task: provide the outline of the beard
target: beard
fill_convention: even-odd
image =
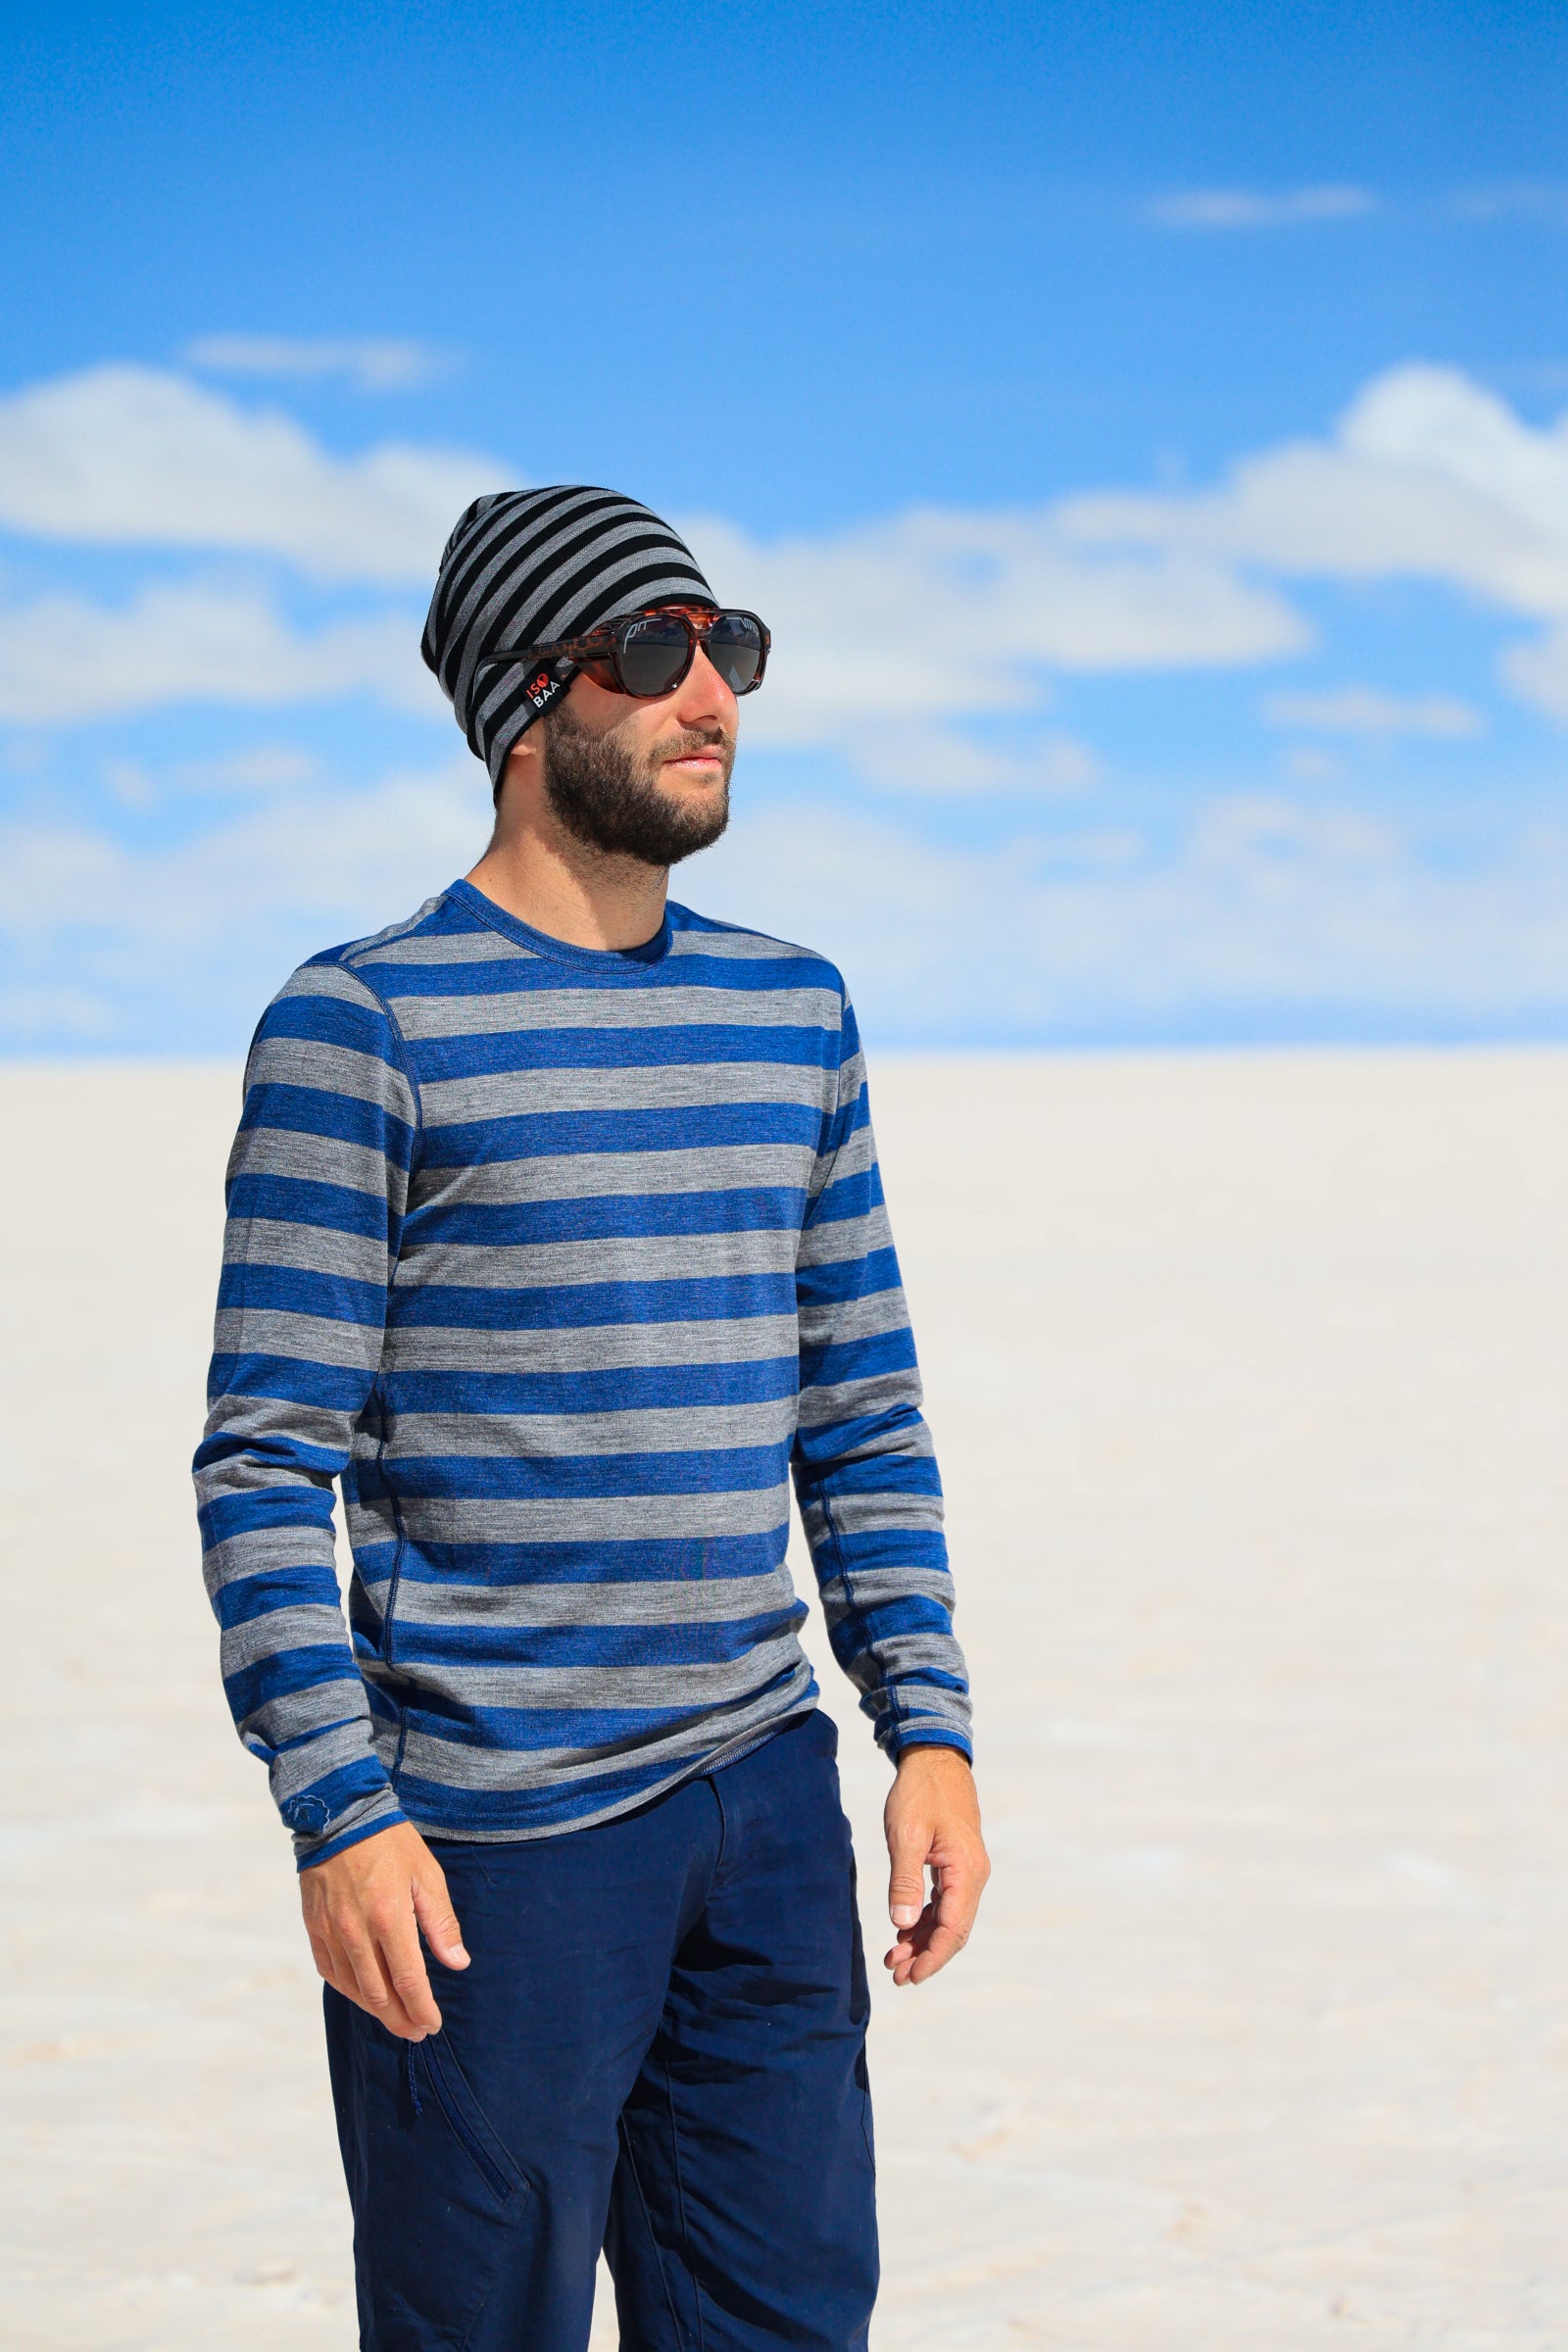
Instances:
[[[688,729],[661,739],[640,754],[619,725],[598,735],[584,728],[564,705],[547,716],[543,782],[546,798],[563,826],[577,840],[606,854],[630,857],[653,867],[667,868],[716,841],[727,827],[734,741],[723,729]],[[722,788],[717,797],[687,805],[662,788],[657,778],[666,759],[716,747],[723,757]]]

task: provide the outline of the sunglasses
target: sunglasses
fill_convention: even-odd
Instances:
[[[689,675],[700,643],[717,674],[738,698],[762,683],[771,634],[756,614],[745,611],[670,607],[607,622],[577,639],[481,656],[476,667],[499,662],[522,666],[528,654],[568,660],[598,684],[639,699],[655,699],[674,691]]]

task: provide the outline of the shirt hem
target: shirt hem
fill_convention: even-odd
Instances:
[[[426,1813],[409,1812],[408,1817],[427,1842],[501,1844],[538,1842],[609,1824],[648,1809],[690,1782],[710,1776],[744,1759],[778,1735],[818,1711],[819,1700],[814,1694],[762,1725],[722,1743],[718,1748],[683,1764],[669,1779],[651,1789],[571,1822],[544,1825],[533,1829],[476,1830],[445,1826]]]

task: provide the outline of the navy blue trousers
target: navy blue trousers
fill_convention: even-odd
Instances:
[[[596,2260],[603,2245],[613,2277],[624,2352],[758,2352],[784,2344],[842,2352],[864,2346],[878,2273],[864,2036],[869,2002],[856,1908],[850,1832],[839,1801],[834,1726],[819,1712],[792,1724],[749,1755],[613,1823],[533,1842],[435,1844],[472,1962],[462,1974],[430,1965],[444,2028],[418,2044],[404,2043],[329,1987],[324,1995],[331,2075],[351,2201],[363,2352],[581,2352],[589,2337]]]

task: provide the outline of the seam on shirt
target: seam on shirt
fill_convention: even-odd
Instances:
[[[564,953],[552,955],[549,947],[536,949],[515,938],[496,916],[506,916],[508,911],[489,903],[473,907],[466,899],[462,903],[464,911],[474,915],[518,955],[526,955],[543,963],[558,963],[568,969],[618,969],[632,975],[649,975],[666,968],[670,953],[653,960],[615,950],[577,949],[568,941],[557,941],[515,916],[509,918]],[[662,930],[673,932],[667,903]],[[486,901],[486,895],[470,884],[475,900]],[[601,956],[606,959],[602,967],[597,961]]]
[[[881,1689],[886,1696],[896,1732],[903,1716],[895,1680],[887,1674],[855,1590],[839,1528],[833,1513],[830,1494],[825,1480],[820,1489],[820,1502],[830,1541],[836,1573],[843,1586],[851,1616],[859,1630],[865,1650],[876,1662],[882,1673]]]
[[[401,1696],[396,1702],[399,1708],[400,1722],[398,1741],[388,1776],[395,1799],[401,1804],[401,1792],[398,1787],[409,1731],[409,1708]]]
[[[339,964],[373,999],[386,1019],[400,1068],[413,1097],[416,1113],[415,1145],[405,1176],[404,1220],[408,1209],[408,1193],[424,1129],[422,1095],[407,1042],[395,1012],[382,992],[348,959],[365,949],[346,950]],[[394,1617],[407,1542],[400,1500],[395,1492],[390,1494],[396,1541],[382,1626],[382,1656],[387,1667],[394,1670]],[[398,1741],[388,1776],[394,1801],[399,1801],[398,1782],[409,1733],[409,1710],[402,1696],[396,1696],[399,1718]],[[370,1396],[377,1401],[379,1430],[376,1463],[381,1470],[386,1446],[386,1421],[378,1375]],[[386,1287],[389,1296],[395,1281],[396,1258],[388,1264]],[[402,931],[414,930],[428,909],[423,909]],[[385,1322],[383,1318],[382,1353],[385,1349]],[[343,1505],[347,1521],[347,1497]]]
[[[395,1052],[399,1069],[410,1089],[416,1111],[416,1149],[423,1137],[425,1125],[421,1090],[407,1041],[395,1012],[382,991],[349,960],[350,950],[340,960],[340,966],[363,987],[380,1008],[387,1022]],[[406,1180],[413,1178],[413,1155]]]
[[[383,1621],[382,1640],[383,1662],[391,1675],[397,1673],[393,1650],[395,1606],[400,1587],[407,1543],[400,1499],[394,1491],[391,1496],[396,1542]],[[388,1777],[394,1799],[402,1801],[398,1785],[410,1729],[410,1712],[407,1700],[400,1690],[383,1687],[384,1692],[397,1707],[399,1720],[398,1740]],[[381,1440],[377,1455],[377,1465],[380,1469],[385,1444],[383,1418]]]
[[[372,1394],[376,1405],[378,1436],[375,1465],[383,1491],[389,1494],[396,1539],[382,1620],[381,1646],[383,1664],[395,1675],[395,1610],[408,1544],[400,1499],[385,1474],[384,1462],[387,1441],[387,1420],[385,1398],[378,1380]],[[409,1707],[402,1694],[389,1691],[399,1715],[399,1732],[396,1749],[388,1776],[395,1797],[409,1732]]]
[[[834,1149],[821,1181],[812,1192],[809,1186],[806,1211],[802,1221],[801,1240],[797,1254],[797,1270],[799,1266],[800,1252],[812,1213],[831,1183],[846,1137]],[[834,1074],[834,1099],[828,1124],[836,1120],[842,1102],[842,1085],[844,1070],[844,1028],[848,1005],[846,997],[842,993],[840,999],[841,1011],[838,1035],[838,1057]]]

